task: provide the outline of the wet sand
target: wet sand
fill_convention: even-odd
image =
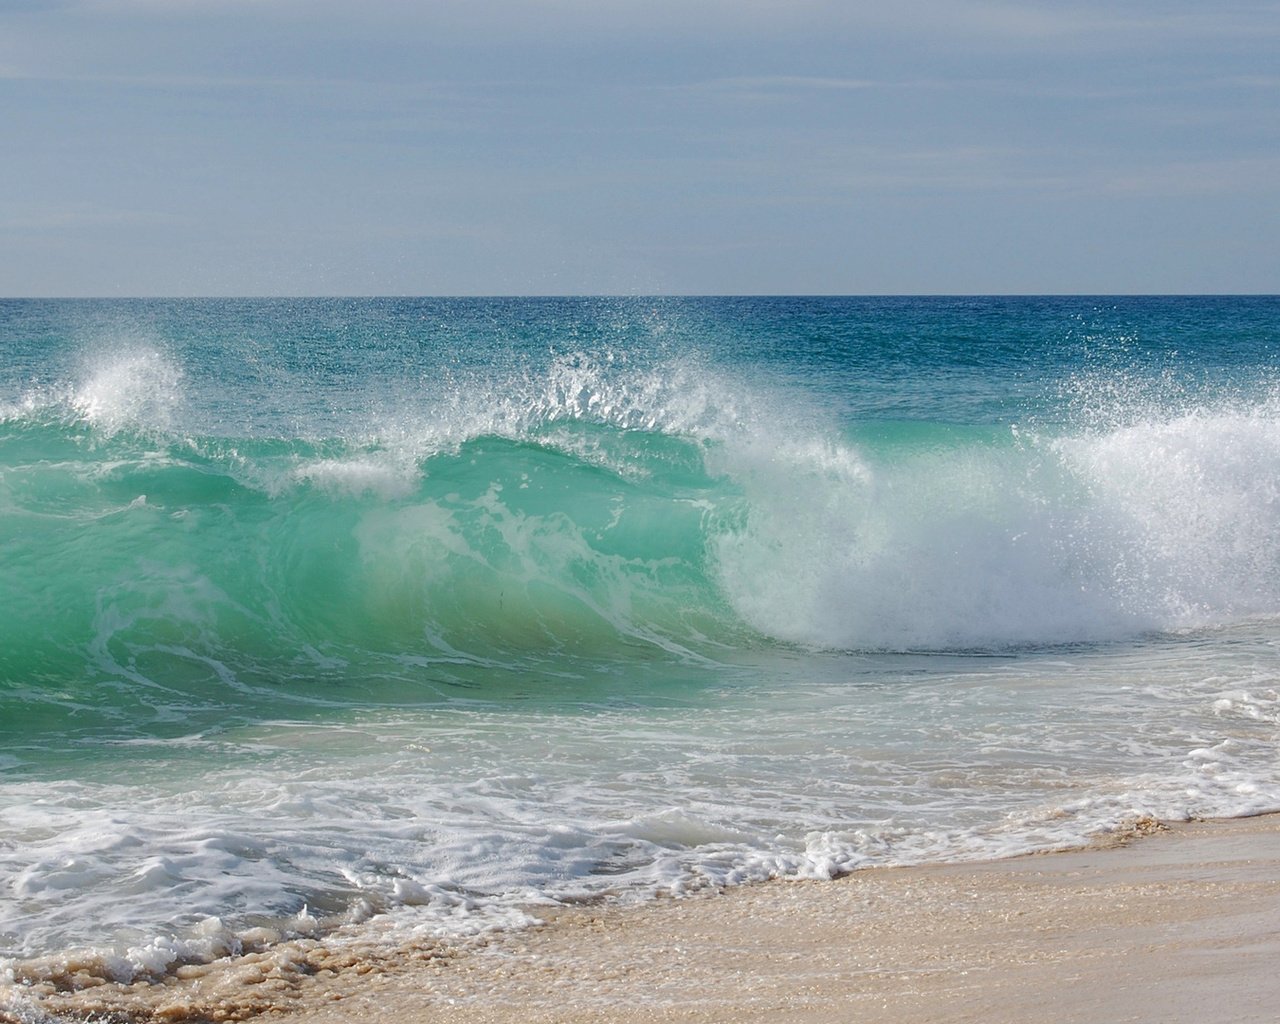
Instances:
[[[988,863],[863,871],[833,882],[775,882],[630,907],[578,908],[559,912],[540,927],[457,947],[417,946],[374,958],[325,942],[296,944],[156,988],[151,1010],[118,999],[115,1014],[131,1004],[133,1019],[259,1019],[306,1024],[364,1021],[373,1024],[498,1024],[508,1022],[895,1022],[1026,1021],[1274,1022],[1280,1019],[1280,815],[1225,822],[1178,824],[1131,842]],[[113,1013],[111,992],[98,991],[94,997],[99,1012]],[[44,1003],[48,1009],[73,1009],[59,998]]]

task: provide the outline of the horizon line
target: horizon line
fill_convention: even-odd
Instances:
[[[1080,292],[728,292],[620,293],[598,292],[564,293],[385,293],[239,294],[224,293],[194,294],[78,295],[0,295],[0,302],[23,301],[302,301],[327,300],[333,301],[376,300],[567,300],[590,299],[625,300],[724,299],[907,299],[1118,298],[1280,298],[1280,292]]]

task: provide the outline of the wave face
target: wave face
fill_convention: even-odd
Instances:
[[[623,475],[596,461],[600,448],[627,440],[590,431],[573,432],[588,454],[533,440],[482,435],[418,462],[378,449],[319,444],[194,440],[148,446],[131,437],[97,440],[77,427],[39,425],[11,433],[6,447],[91,448],[17,468],[8,483],[9,500],[22,506],[6,544],[7,575],[14,585],[12,613],[3,627],[3,668],[8,679],[90,676],[138,683],[193,676],[202,684],[297,681],[304,690],[314,678],[374,674],[411,661],[449,676],[449,665],[521,669],[564,655],[623,658],[639,648],[682,659],[708,642],[729,643],[740,629],[716,586],[705,543],[714,503],[703,496],[724,490],[707,477],[689,443],[654,436]]]
[[[225,930],[268,919],[285,932],[314,909],[348,921],[387,907],[435,907],[440,922],[514,914],[515,894],[569,895],[844,870],[866,863],[1002,853],[1071,841],[1137,813],[1245,813],[1277,806],[1275,624],[1280,614],[1280,302],[1271,299],[599,300],[0,302],[0,770],[0,871],[15,882],[0,898],[0,956],[29,956],[96,942],[101,927],[134,970],[229,946]]]

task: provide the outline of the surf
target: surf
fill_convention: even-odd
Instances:
[[[1240,300],[420,300],[18,304],[0,397],[0,764],[6,776],[0,867],[16,886],[0,904],[0,953],[11,976],[74,986],[76,976],[150,978],[246,944],[348,927],[371,941],[398,930],[450,935],[511,923],[524,903],[685,890],[773,876],[825,877],[871,864],[1013,853],[1069,844],[1141,817],[1253,813],[1275,807],[1278,405],[1268,347],[1275,304]]]
[[[957,650],[1088,641],[1218,624],[1280,611],[1280,559],[1272,539],[1280,526],[1280,417],[1275,400],[1183,410],[1087,429],[945,424],[830,426],[801,416],[743,419],[744,393],[700,379],[693,395],[669,391],[674,374],[624,386],[578,364],[561,365],[540,386],[544,406],[502,404],[425,428],[415,416],[364,437],[276,438],[193,436],[172,425],[174,400],[108,399],[104,380],[6,418],[0,435],[10,606],[0,658],[10,681],[79,672],[119,679],[152,678],[147,662],[163,656],[237,681],[326,675],[325,665],[370,666],[396,658],[520,667],[566,654],[609,659],[635,655],[696,661],[727,649],[777,643],[829,650]],[[157,366],[135,360],[104,372],[116,382]],[[181,380],[181,372],[161,366],[162,381]]]

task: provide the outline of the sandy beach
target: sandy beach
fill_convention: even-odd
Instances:
[[[284,1019],[298,1024],[523,1022],[962,1021],[1276,1021],[1280,992],[1280,815],[1239,820],[1156,826],[1093,848],[985,863],[867,870],[830,882],[775,882],[627,907],[582,907],[541,915],[544,925],[458,946],[422,945],[381,953],[332,940],[295,942],[209,967],[187,968],[165,986],[107,987],[46,999],[44,1009],[83,1015],[102,1012],[135,1020]]]

